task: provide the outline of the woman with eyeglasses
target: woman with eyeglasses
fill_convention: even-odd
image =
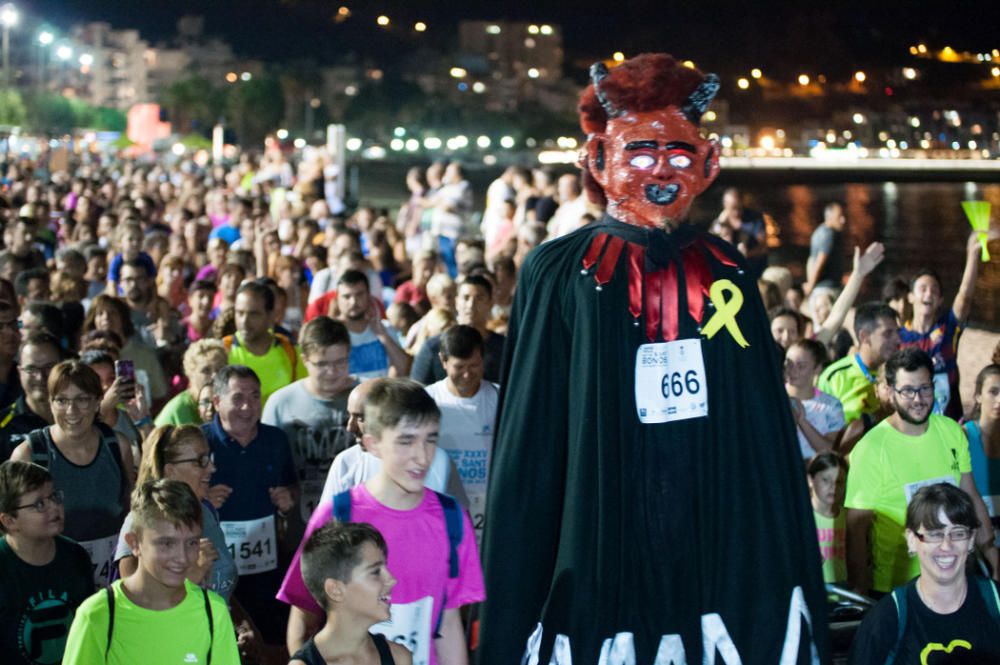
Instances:
[[[138,484],[165,478],[184,482],[189,485],[203,505],[203,532],[197,564],[187,573],[190,580],[220,594],[228,601],[237,581],[237,570],[232,556],[226,546],[215,509],[206,501],[210,480],[215,468],[208,444],[200,428],[194,425],[168,426],[155,428],[144,442],[144,452],[139,472]],[[127,577],[135,571],[137,563],[123,536],[131,530],[131,514],[128,514],[122,527],[115,554],[115,559],[122,578]]]
[[[103,392],[100,379],[93,369],[78,360],[67,360],[56,365],[51,371],[48,381],[49,401],[55,424],[31,432],[15,450],[10,459],[33,462],[48,469],[56,486],[65,493],[65,535],[79,542],[88,552],[94,565],[94,581],[100,586],[107,585],[111,578],[112,557],[123,518],[128,511],[129,499],[133,483],[133,458],[130,444],[127,439],[96,419]]]
[[[906,513],[906,541],[911,554],[919,560],[920,576],[883,598],[866,616],[854,638],[849,661],[851,665],[874,665],[946,663],[1000,663],[1000,593],[995,581],[966,571],[966,562],[975,545],[975,532],[980,525],[971,499],[964,491],[948,483],[938,483],[921,488],[914,494]]]

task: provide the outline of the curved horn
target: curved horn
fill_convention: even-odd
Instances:
[[[590,68],[590,75],[593,85],[596,97],[604,109],[609,119],[617,117],[624,114],[624,111],[616,108],[610,101],[600,87],[600,83],[608,76],[608,70],[605,64],[601,62],[596,62]]]
[[[698,125],[702,116],[720,88],[720,82],[719,77],[715,74],[710,73],[705,75],[705,77],[695,90],[689,95],[683,106],[682,111],[684,114],[693,124]]]

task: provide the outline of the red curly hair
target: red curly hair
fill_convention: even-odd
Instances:
[[[705,78],[699,70],[685,66],[668,54],[660,53],[647,53],[636,56],[609,70],[607,75],[600,83],[600,91],[613,108],[625,111],[642,112],[662,109],[672,105],[681,107]],[[607,128],[608,115],[591,82],[582,93],[578,107],[580,125],[585,134],[603,133]],[[591,172],[591,165],[585,161],[582,166],[584,187],[592,201],[605,206],[607,200],[602,187],[597,183]]]

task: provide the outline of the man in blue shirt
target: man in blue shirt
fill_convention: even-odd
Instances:
[[[215,376],[213,400],[217,414],[213,421],[202,426],[214,457],[216,467],[208,497],[219,511],[220,522],[227,545],[237,564],[240,580],[234,595],[255,621],[266,643],[280,645],[284,643],[288,607],[274,599],[289,561],[281,553],[294,551],[295,543],[286,548],[279,541],[279,534],[284,532],[284,519],[295,506],[298,496],[294,465],[286,435],[281,429],[260,423],[261,411],[260,380],[250,367],[229,364]]]

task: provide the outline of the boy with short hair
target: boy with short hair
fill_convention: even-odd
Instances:
[[[307,528],[307,536],[335,517],[342,522],[369,522],[382,533],[389,548],[388,565],[399,580],[394,590],[390,621],[371,628],[410,648],[414,665],[467,665],[468,656],[459,609],[464,605],[482,601],[485,596],[480,565],[471,521],[452,498],[426,489],[424,484],[436,447],[441,411],[421,385],[409,379],[380,379],[372,386],[364,407],[365,426],[364,446],[383,463],[378,475],[318,506]],[[310,595],[303,579],[299,548],[277,598],[292,605],[288,629],[288,650],[295,653],[322,623],[322,609]]]
[[[0,649],[4,662],[13,665],[29,665],[60,662],[74,613],[80,605],[93,591],[92,565],[88,554],[80,545],[61,535],[64,522],[62,494],[54,489],[51,474],[42,467],[25,461],[7,461],[0,465],[0,565]]]
[[[316,530],[303,545],[300,559],[303,580],[311,595],[327,614],[327,620],[323,628],[292,657],[292,664],[323,665],[329,662],[349,662],[367,665],[411,665],[411,654],[401,645],[387,640],[383,634],[368,632],[373,624],[390,619],[391,593],[397,582],[386,565],[387,547],[380,533],[369,524],[331,522]]]
[[[202,529],[202,507],[190,487],[182,481],[163,479],[138,486],[132,497],[133,530],[124,536],[138,563],[137,572],[88,598],[78,610],[70,630],[63,665],[90,665],[94,663],[159,665],[189,664],[239,665],[240,661],[232,623],[225,601],[214,592],[205,590],[187,580],[187,571],[197,560]]]

